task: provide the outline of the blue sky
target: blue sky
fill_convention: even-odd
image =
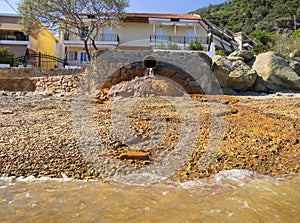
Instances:
[[[207,6],[210,4],[219,4],[225,2],[225,0],[216,0],[212,1],[206,0],[130,0],[130,7],[125,11],[132,12],[143,12],[164,13],[187,13],[196,9]]]
[[[129,0],[130,4],[130,7],[125,10],[128,12],[142,12],[165,13],[187,13],[196,9],[207,6],[210,4],[219,4],[225,2],[225,0],[189,0]],[[17,3],[21,2],[23,0],[0,0],[0,13],[16,13],[12,8],[8,6],[8,4],[4,2],[6,1],[16,9],[17,9]]]

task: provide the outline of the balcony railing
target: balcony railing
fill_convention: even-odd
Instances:
[[[95,41],[106,42],[119,42],[119,36],[116,34],[102,33],[98,35],[97,35],[95,39]],[[77,35],[71,34],[65,34],[64,36],[64,40],[75,41],[82,41],[84,37],[83,36],[81,37]]]
[[[0,40],[6,40],[23,41],[29,41],[29,37],[24,35],[22,32],[19,32],[15,31],[17,32],[5,31],[0,31]]]
[[[202,44],[207,44],[207,38],[205,37],[196,37],[182,36],[178,36],[158,35],[150,35],[150,44],[154,45],[155,48],[160,48],[165,49],[163,48],[170,49],[182,49],[188,48],[191,42],[193,41],[197,41],[201,43]]]
[[[76,60],[72,60],[68,59],[70,60],[66,60],[66,65],[68,68],[72,68],[84,66],[90,63],[87,61]]]

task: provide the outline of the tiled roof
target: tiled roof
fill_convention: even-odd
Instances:
[[[165,13],[167,14],[159,13],[125,13],[125,17],[136,18],[158,18],[169,19],[167,18],[176,19],[180,19],[195,20],[199,20],[203,18],[199,15],[193,14],[173,14]]]
[[[148,20],[149,18],[168,19],[177,19],[194,20],[203,20],[203,19],[200,15],[194,14],[180,14],[162,13],[135,13],[129,12],[124,14],[125,19],[130,20],[130,19],[137,20]],[[81,16],[94,16],[93,14],[83,13],[82,12]]]

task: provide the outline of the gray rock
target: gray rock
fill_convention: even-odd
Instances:
[[[287,63],[288,61],[289,66],[293,68],[296,73],[297,73],[299,77],[300,75],[300,58],[290,58],[292,57],[288,58]]]
[[[237,92],[230,88],[222,88],[223,94],[226,95],[233,95],[237,94]]]
[[[271,90],[266,87],[266,83],[259,75],[256,79],[255,83],[253,85],[249,90],[257,92],[262,92],[266,93],[271,92],[269,91]]]
[[[243,91],[249,89],[254,83],[257,77],[257,75],[255,71],[243,61],[241,60],[235,60],[233,61],[229,59],[224,57],[216,56],[215,58],[214,56],[213,72],[215,76],[218,80],[222,88],[230,88],[236,91]]]
[[[293,68],[288,64],[286,60],[277,53],[273,52],[267,52],[257,56],[255,61],[253,65],[253,69],[256,70],[258,76],[262,78],[264,82],[264,86],[269,89],[275,91],[279,91],[283,89],[300,90],[300,78]]]
[[[253,54],[249,51],[242,50],[238,50],[233,52],[228,56],[231,57],[238,57],[243,58],[245,62],[246,62],[250,61],[253,57]]]

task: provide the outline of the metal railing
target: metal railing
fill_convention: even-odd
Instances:
[[[53,56],[40,53],[36,54],[29,54],[21,57],[15,58],[12,62],[13,65],[16,62],[21,63],[21,66],[32,67],[45,68],[49,69],[58,67],[61,63],[63,67],[67,65],[65,60]]]
[[[194,42],[197,41],[201,43],[202,44],[207,44],[207,38],[205,37],[197,37],[181,36],[177,36],[159,35],[150,35],[150,44],[153,44],[155,48],[160,48],[165,49],[163,48],[170,49],[177,49],[175,48],[181,49],[183,48],[184,49],[188,48],[191,42],[194,41]]]
[[[29,36],[25,36],[22,32],[19,32],[15,31],[17,32],[5,31],[0,31],[0,40],[6,40],[23,41],[29,41]]]
[[[87,61],[76,60],[72,60],[68,59],[70,60],[66,60],[66,64],[65,62],[66,66],[64,67],[71,68],[76,68],[84,66],[90,63]]]
[[[101,33],[96,36],[95,41],[110,42],[119,42],[119,36],[117,34]],[[83,39],[84,38],[74,34],[65,34],[64,36],[64,40],[75,41],[82,41]]]

